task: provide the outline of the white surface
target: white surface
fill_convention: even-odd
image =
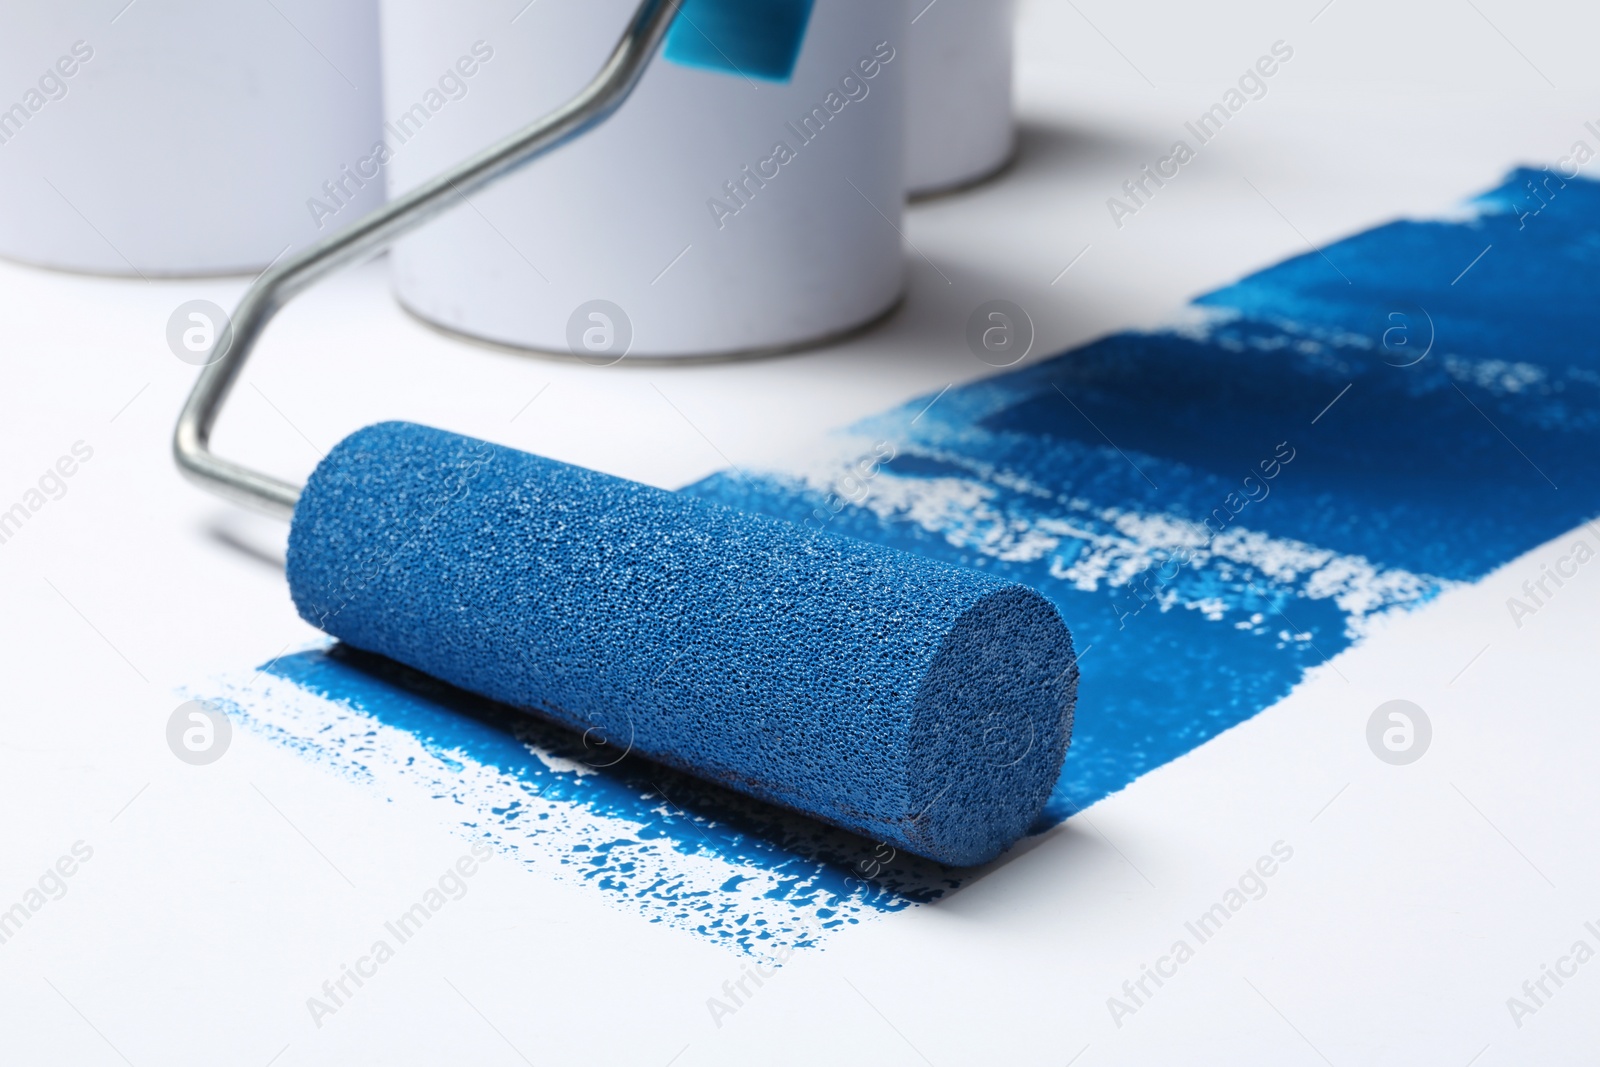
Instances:
[[[685,1066],[722,1063],[1067,1064],[1152,1063],[1585,1063],[1600,1043],[1600,963],[1589,963],[1518,1030],[1504,1002],[1600,920],[1595,634],[1600,626],[1600,573],[1585,569],[1518,631],[1503,599],[1572,541],[1568,535],[1402,620],[1320,670],[1281,704],[1101,803],[951,900],[862,928],[789,965],[718,1030],[704,1003],[740,972],[740,959],[491,861],[436,922],[319,1030],[304,1003],[465,850],[461,843],[242,733],[217,765],[195,769],[173,759],[162,734],[179,685],[264,660],[313,633],[292,614],[281,573],[210,536],[213,523],[250,523],[180,482],[167,457],[167,435],[194,372],[164,347],[167,314],[192,296],[230,303],[244,283],[123,283],[0,267],[0,501],[10,503],[81,438],[96,454],[0,553],[0,639],[7,681],[0,741],[0,905],[9,905],[80,838],[95,853],[17,937],[0,946],[0,1030],[6,1062],[265,1064],[479,1062],[582,1062]],[[1024,7],[1020,45],[1021,159],[996,185],[908,211],[910,299],[882,329],[817,354],[736,365],[598,370],[507,355],[444,340],[395,310],[378,263],[308,293],[276,324],[223,421],[218,448],[298,477],[343,433],[381,417],[412,417],[666,486],[796,452],[813,436],[915,395],[990,372],[967,353],[961,331],[973,306],[999,295],[1030,309],[1046,353],[1115,328],[1157,321],[1187,298],[1306,247],[1405,213],[1432,213],[1495,182],[1511,164],[1561,156],[1595,113],[1594,16],[1574,5],[1334,4],[1327,10],[1237,3],[1223,11],[1040,0]],[[1104,201],[1277,39],[1296,50],[1269,90],[1119,231]],[[1295,849],[1268,889],[1118,1030],[1105,1004],[1278,839]],[[1414,699],[1434,721],[1434,749],[1413,767],[1387,767],[1366,751],[1363,726],[1378,702]],[[1553,91],[1484,16],[1558,85]]]
[[[39,102],[0,149],[0,255],[60,268],[133,276],[256,270],[293,248],[305,245],[380,202],[377,186],[363,189],[340,168],[355,165],[378,137],[377,0],[322,4],[296,0],[223,4],[208,0],[53,0],[49,3],[12,3],[0,13],[0,109]],[[336,220],[310,209],[310,201],[330,199],[323,183],[344,184],[347,209]],[[39,94],[40,79],[71,69],[72,75],[49,82]]]
[[[912,0],[907,93],[907,189],[913,194],[925,194],[966,184],[990,174],[1006,163],[1015,145],[1012,100],[1015,0]]]
[[[777,348],[841,333],[877,318],[900,298],[905,278],[899,230],[904,183],[903,94],[907,21],[903,0],[817,0],[792,79],[781,83],[656,61],[613,118],[577,142],[500,183],[398,245],[392,259],[399,297],[425,319],[472,336],[564,354],[571,346],[569,324],[590,301],[607,300],[631,323],[634,356],[701,356]],[[519,15],[502,0],[442,5],[421,0],[387,0],[384,9],[386,107],[395,154],[387,170],[392,194],[404,192],[565,102],[593,77],[636,6],[636,0],[548,0]],[[394,130],[412,104],[476,41],[492,52],[464,92],[401,144]],[[614,362],[622,326],[611,309],[610,341],[582,352],[598,364]],[[875,76],[860,77],[863,61]]]

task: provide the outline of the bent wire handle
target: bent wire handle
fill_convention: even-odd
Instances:
[[[332,272],[383,250],[399,238],[520,166],[577,137],[610,117],[636,86],[683,0],[643,0],[624,34],[597,75],[576,96],[550,114],[302,252],[265,271],[243,295],[229,326],[214,343],[227,346],[223,356],[203,368],[176,425],[173,441],[174,458],[185,477],[217,495],[282,518],[291,517],[302,489],[214,454],[209,447],[210,435],[228,394],[270,319],[287,301]]]

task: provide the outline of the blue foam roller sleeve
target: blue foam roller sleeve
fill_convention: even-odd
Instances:
[[[803,44],[814,0],[684,0],[666,39],[663,55],[670,62],[745,77],[755,77],[786,83],[791,77]]]
[[[463,688],[604,737],[611,745],[957,867],[986,862],[1026,832],[1053,789],[1068,745],[1078,673],[1070,636],[1052,603],[1026,586],[931,559],[815,531],[432,428],[392,421],[360,430],[341,442],[319,465],[300,498],[289,539],[288,576],[294,602],[304,619],[357,648],[379,653]]]

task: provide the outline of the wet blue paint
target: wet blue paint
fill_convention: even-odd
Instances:
[[[984,569],[1033,585],[1054,601],[1075,633],[1082,673],[1075,737],[1041,830],[1258,713],[1389,615],[1421,605],[1600,513],[1600,346],[1592,332],[1592,295],[1600,284],[1600,184],[1577,180],[1555,188],[1543,172],[1516,171],[1462,220],[1393,222],[1265,270],[1197,300],[1181,327],[1108,337],[1062,355],[869,418],[793,469],[714,476],[686,490],[739,506]],[[417,739],[439,768],[435,796],[471,836],[492,835],[527,855],[539,852],[612,900],[749,953],[811,945],[828,930],[936,898],[962,884],[960,874],[883,853],[881,846],[630,757],[596,772],[562,770],[560,759],[603,766],[615,755],[555,726],[363,654],[340,648],[285,657],[264,669],[271,679],[371,717],[348,725],[318,711],[292,725],[272,697],[234,686],[234,705],[244,724],[360,780],[380,778],[378,732]],[[550,802],[595,816],[603,830],[582,840],[546,823]],[[468,804],[450,776],[488,766]]]
[[[642,894],[694,917],[698,934],[752,951],[775,939],[792,949],[809,945],[815,935],[858,922],[863,913],[895,911],[934,899],[959,883],[940,865],[905,855],[887,858],[882,845],[676,772],[529,714],[447,685],[382,657],[339,645],[278,658],[261,671],[319,697],[355,708],[385,726],[414,736],[430,753],[457,769],[468,762],[498,771],[495,796],[463,816],[470,836],[486,834],[514,840],[520,848],[541,847],[587,883],[611,894],[636,898]],[[810,935],[744,913],[748,902],[737,892],[751,874],[726,873],[717,885],[702,878],[661,878],[673,864],[660,853],[712,858],[727,871],[760,872],[772,886],[764,896],[808,917]],[[617,820],[615,839],[605,841],[538,840],[539,831],[526,825],[530,797],[582,808],[599,818]],[[335,745],[351,777],[364,778],[378,752],[358,740]],[[232,705],[247,723],[271,731],[271,714],[236,696]],[[641,849],[654,854],[653,873],[643,877],[636,859]],[[534,752],[583,766],[585,774],[556,768]]]
[[[1594,328],[1593,295],[1600,287],[1600,184],[1521,169],[1476,202],[1477,217],[1450,221],[1396,221],[1277,265],[1195,301],[1205,323],[1149,333],[1121,333],[1021,370],[909,403],[851,428],[861,440],[891,442],[898,455],[867,479],[866,445],[840,454],[844,493],[789,472],[710,477],[690,490],[724,502],[1001,573],[1040,589],[1058,605],[1084,655],[1076,732],[1045,822],[1066,817],[1278,701],[1312,669],[1351,645],[1381,614],[1425,603],[1454,582],[1469,582],[1600,511],[1600,346]],[[1179,564],[1172,531],[1196,530],[1221,505],[1229,519],[1213,551]],[[1267,482],[1261,466],[1286,447],[1294,456]],[[1250,475],[1261,497],[1232,514]],[[841,508],[865,484],[868,497]]]
[[[814,0],[686,0],[667,35],[663,58],[687,66],[780,82],[789,81],[801,51]]]

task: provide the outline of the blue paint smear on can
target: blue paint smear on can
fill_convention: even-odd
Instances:
[[[1600,285],[1600,184],[1520,169],[1454,221],[1395,221],[1268,269],[1202,298],[1179,327],[1111,336],[1041,363],[912,402],[854,426],[833,458],[804,472],[718,474],[690,488],[713,499],[990,571],[1038,588],[1057,604],[1083,656],[1075,735],[1044,823],[1059,821],[1263,710],[1389,615],[1424,603],[1587,521],[1600,509],[1600,347],[1594,328],[1593,295]]]
[[[814,0],[685,0],[668,34],[663,53],[664,59],[686,66],[778,82],[789,81],[802,48]]]

